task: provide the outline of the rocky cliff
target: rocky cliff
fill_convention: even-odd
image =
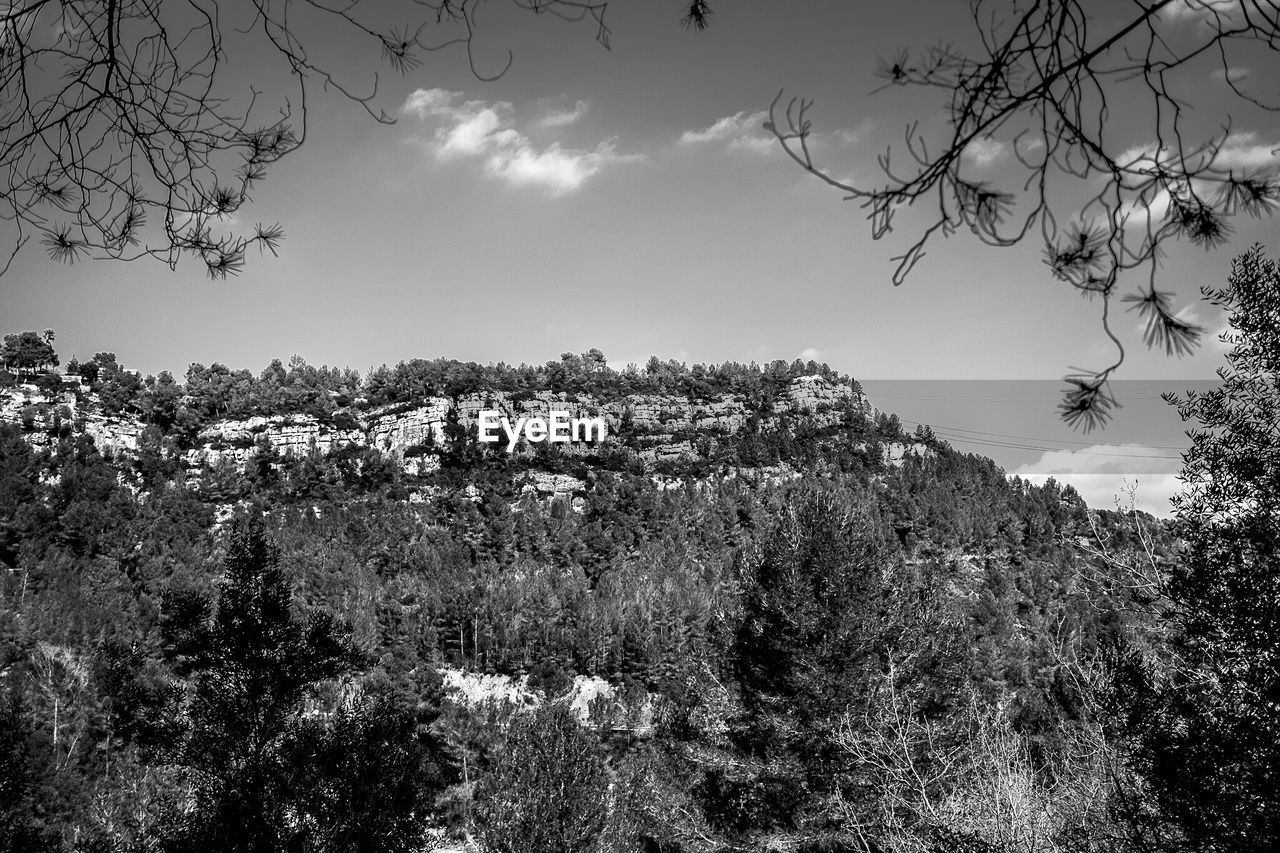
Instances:
[[[615,401],[599,401],[588,395],[542,392],[525,399],[514,399],[501,392],[463,394],[457,398],[429,397],[415,405],[397,405],[353,413],[359,429],[337,429],[305,415],[217,422],[200,433],[199,447],[187,452],[189,465],[230,456],[240,460],[264,439],[283,454],[309,453],[313,447],[323,453],[346,444],[366,445],[405,459],[406,454],[445,446],[445,429],[452,411],[461,427],[474,434],[480,410],[498,410],[511,419],[565,410],[573,417],[602,417],[611,436],[640,446],[639,456],[647,463],[693,455],[692,436],[724,437],[737,433],[755,412],[742,397],[724,396],[701,402],[669,396],[631,395]],[[874,413],[864,395],[849,385],[832,383],[818,376],[804,376],[792,381],[784,394],[770,405],[767,415],[804,414],[823,426],[839,422],[849,407],[865,414]],[[564,449],[569,454],[589,452],[585,446],[571,445]]]
[[[347,408],[325,421],[309,415],[284,415],[212,422],[182,443],[181,458],[189,472],[228,462],[239,466],[266,447],[283,456],[326,454],[343,447],[372,447],[394,458],[408,474],[423,474],[438,469],[451,423],[474,436],[481,410],[498,410],[511,420],[563,411],[574,417],[597,417],[606,421],[609,437],[604,444],[625,447],[647,471],[663,463],[693,458],[737,434],[755,418],[765,428],[782,418],[801,419],[819,428],[837,425],[854,413],[873,419],[876,413],[859,388],[813,375],[794,378],[779,396],[763,404],[729,394],[701,400],[659,395],[630,395],[611,400],[546,391],[516,398],[501,392],[476,392],[452,398],[436,397],[370,409]],[[133,416],[104,414],[93,394],[66,392],[50,398],[29,385],[0,390],[0,421],[21,425],[29,442],[47,446],[60,434],[83,432],[103,451],[136,452],[146,425]],[[525,475],[524,489],[543,496],[571,495],[583,485],[577,478],[559,473],[532,470]],[[570,456],[602,452],[601,445],[560,444],[559,451]],[[898,461],[909,448],[899,445],[885,447],[886,461]],[[523,444],[515,453],[530,457],[533,449]]]

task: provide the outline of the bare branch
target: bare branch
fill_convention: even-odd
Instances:
[[[214,0],[164,3],[159,0],[35,0],[0,11],[0,224],[13,248],[3,270],[34,234],[54,261],[70,263],[88,257],[125,260],[152,257],[174,268],[183,257],[199,260],[215,280],[239,273],[250,245],[275,254],[284,233],[278,226],[242,231],[236,216],[272,166],[302,146],[306,137],[309,96],[317,89],[339,93],[379,122],[392,123],[395,115],[378,106],[379,77],[375,70],[360,80],[341,79],[329,66],[317,33],[341,34],[352,51],[364,49],[401,75],[419,67],[424,53],[460,46],[478,78],[500,76],[512,65],[510,55],[502,67],[482,74],[472,54],[477,0],[411,0],[393,4],[359,0],[252,0],[243,4]],[[594,19],[598,38],[607,48],[606,3],[577,0],[510,0],[518,8],[571,20]],[[230,51],[265,59],[266,86],[245,88],[230,75]]]
[[[1244,50],[1276,52],[1280,45],[1280,6],[1273,0],[1212,3],[1201,0],[1154,0],[1125,6],[1126,15],[1099,37],[1090,25],[1093,16],[1114,21],[1116,6],[1080,0],[1039,0],[1014,7],[991,0],[970,0],[971,14],[982,47],[971,55],[943,45],[915,55],[903,49],[879,61],[876,72],[886,87],[912,86],[940,90],[948,98],[946,130],[932,141],[910,124],[905,138],[906,169],[886,151],[878,160],[886,181],[882,186],[861,186],[836,178],[812,157],[811,100],[774,98],[767,126],[793,161],[866,209],[875,240],[892,233],[897,212],[930,198],[936,211],[904,253],[895,256],[894,285],[901,284],[924,256],[929,241],[964,228],[989,245],[1012,246],[1038,228],[1051,274],[1085,295],[1103,297],[1102,326],[1118,352],[1114,364],[1070,375],[1061,413],[1069,424],[1092,428],[1105,423],[1116,403],[1106,387],[1111,375],[1124,361],[1124,348],[1107,323],[1107,307],[1123,274],[1144,267],[1153,283],[1162,248],[1170,239],[1183,239],[1210,250],[1223,244],[1231,233],[1230,218],[1269,216],[1280,202],[1276,157],[1265,168],[1240,167],[1237,148],[1244,137],[1231,131],[1232,108],[1280,110],[1261,90],[1232,77],[1232,57]],[[1172,355],[1186,355],[1197,344],[1201,329],[1180,320],[1152,284],[1132,297],[1148,321],[1145,342]],[[1124,101],[1126,114],[1145,109],[1153,139],[1136,149],[1119,141],[1109,124],[1113,102]],[[1016,175],[1002,188],[970,178],[972,153],[983,148],[1003,152]],[[1207,98],[1190,72],[1206,62],[1221,64],[1224,87]],[[1218,131],[1198,140],[1207,116],[1221,120]]]

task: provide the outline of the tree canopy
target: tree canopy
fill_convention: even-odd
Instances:
[[[59,363],[59,359],[52,345],[55,333],[51,330],[46,330],[42,335],[30,330],[18,333],[6,334],[0,350],[0,361],[8,369],[20,372],[32,372],[45,367],[56,367]]]
[[[1165,809],[1199,850],[1271,850],[1280,842],[1280,790],[1275,773],[1280,764],[1280,715],[1274,698],[1280,690],[1280,657],[1275,639],[1280,632],[1280,361],[1280,267],[1258,246],[1235,259],[1226,285],[1205,290],[1206,296],[1229,313],[1228,353],[1219,389],[1174,399],[1183,418],[1198,423],[1182,474],[1187,486],[1175,501],[1178,531],[1187,543],[1187,553],[1169,578],[1178,661],[1158,687],[1156,710],[1144,731],[1142,754]]]

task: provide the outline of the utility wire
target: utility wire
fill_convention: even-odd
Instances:
[[[936,430],[940,429],[955,432],[972,434],[984,437],[996,437],[1053,444],[1075,444],[1087,446],[1095,446],[1099,443],[1077,440],[1055,439],[989,432],[985,431],[927,424],[923,424]],[[1175,446],[1143,445],[1143,448],[1180,451],[1185,448]],[[901,421],[917,424],[918,422],[900,418]]]
[[[1028,437],[986,432],[926,424],[908,419],[898,419],[905,424],[929,426],[939,438],[952,442],[972,444],[976,446],[1026,450],[1043,452],[1064,451],[1084,455],[1096,455],[1120,458],[1137,458],[1175,460],[1180,461],[1182,457],[1178,455],[1109,452],[1096,450],[1074,450],[1050,444],[1032,444],[1004,441],[1000,438],[1023,439],[1027,441],[1046,442],[1050,440]],[[1149,449],[1181,450],[1181,448],[1169,446],[1154,446]],[[1087,442],[1072,441],[1068,443],[1089,445]],[[951,434],[953,433],[968,433],[972,435]]]
[[[962,437],[945,435],[937,436],[945,441],[974,445],[980,447],[995,447],[1007,449],[1016,449],[1043,452],[1053,452],[1062,448],[1040,447],[994,442]],[[1076,450],[1065,450],[1076,455],[1089,455],[1131,459],[1156,459],[1178,461],[1182,457],[1164,455],[1127,453],[1114,453],[1102,451]]]

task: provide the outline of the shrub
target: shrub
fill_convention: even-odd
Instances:
[[[503,751],[495,758],[491,770],[478,789],[477,816],[484,849],[490,853],[584,853],[595,850],[599,836],[605,826],[608,809],[608,779],[597,739],[581,727],[572,713],[562,705],[547,704],[529,716],[513,721]]]

